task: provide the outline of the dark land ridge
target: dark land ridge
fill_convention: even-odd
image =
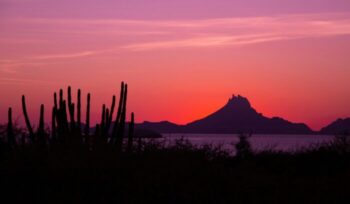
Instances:
[[[313,131],[305,123],[294,123],[279,117],[269,118],[258,112],[253,108],[247,98],[237,95],[228,100],[227,104],[215,112],[203,118],[184,125],[179,125],[167,121],[155,122],[144,122],[139,124],[135,124],[135,128],[148,129],[163,133],[189,133],[212,134],[237,134],[241,133],[264,134],[329,134],[327,135],[340,134],[346,132],[350,132],[350,118],[337,120],[324,128],[320,131]]]

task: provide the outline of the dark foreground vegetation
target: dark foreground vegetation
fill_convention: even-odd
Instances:
[[[257,203],[263,202],[272,203],[348,203],[350,192],[349,184],[350,180],[350,158],[349,145],[337,139],[332,143],[319,146],[313,149],[292,153],[265,151],[256,154],[246,149],[241,149],[235,157],[217,148],[206,146],[198,148],[193,146],[184,140],[180,140],[169,146],[151,140],[134,146],[130,152],[121,153],[109,146],[105,146],[92,150],[86,147],[71,149],[64,149],[59,146],[53,146],[44,150],[39,150],[32,146],[21,147],[14,150],[1,152],[1,189],[2,199],[9,199],[13,202],[32,202],[43,201],[49,203],[76,203],[91,202],[100,203],[116,201],[120,203]]]
[[[92,134],[80,124],[79,93],[76,107],[69,98],[67,108],[61,93],[60,98],[53,108],[51,131],[44,129],[43,113],[37,131],[33,130],[28,115],[24,113],[27,121],[27,128],[25,132],[13,126],[10,108],[8,124],[2,128],[0,144],[0,199],[9,203],[35,203],[39,202],[52,203],[206,203],[349,203],[350,187],[350,144],[346,136],[337,136],[332,142],[289,153],[270,150],[255,152],[250,148],[249,138],[242,134],[239,143],[235,144],[236,152],[234,156],[218,147],[208,145],[199,147],[194,146],[184,139],[179,140],[169,145],[160,140],[152,139],[133,138],[133,121],[125,123],[127,87],[122,83],[121,97],[115,121],[111,119],[114,110],[115,96],[110,109],[103,107],[101,121]],[[129,133],[124,133],[125,124],[130,124]],[[85,121],[89,128],[89,120]],[[25,99],[23,108],[25,112]]]

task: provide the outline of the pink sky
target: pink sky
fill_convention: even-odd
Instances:
[[[316,130],[340,117],[350,117],[350,58],[348,53],[350,49],[350,0],[243,0],[239,1],[223,0],[155,0],[151,1],[109,0],[94,1],[90,0],[73,1],[15,0],[0,0],[0,122],[6,122],[7,107],[13,107],[19,123],[23,121],[20,106],[20,96],[26,94],[28,103],[29,113],[36,121],[41,102],[46,104],[47,110],[51,109],[53,92],[71,85],[73,89],[82,88],[84,95],[88,91],[92,93],[93,120],[99,120],[102,103],[110,104],[112,94],[118,94],[120,81],[125,81],[130,85],[129,111],[134,111],[138,122],[168,120],[183,124],[202,117],[223,106],[232,94],[240,94],[249,98],[253,106],[260,112],[267,116],[280,116],[294,122],[304,122]]]

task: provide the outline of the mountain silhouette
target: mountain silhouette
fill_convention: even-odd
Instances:
[[[321,129],[320,133],[323,134],[331,134],[331,135],[335,134],[339,134],[350,133],[350,118],[346,118],[344,119],[339,119],[331,123],[325,127]]]
[[[308,126],[302,123],[293,123],[278,117],[268,118],[257,112],[251,105],[247,98],[238,95],[229,99],[225,106],[224,106],[217,111],[204,118],[192,122],[185,125],[177,125],[173,123],[165,121],[158,123],[145,122],[141,124],[137,126],[165,133],[228,133],[240,133],[245,132],[263,134],[309,134],[313,132]]]
[[[140,124],[136,124],[136,129],[140,129],[153,130],[162,133],[172,133],[183,132],[184,126],[182,126],[172,123],[168,121],[154,122],[150,122],[146,121]]]

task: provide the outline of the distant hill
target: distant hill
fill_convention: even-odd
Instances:
[[[178,125],[165,121],[157,123],[146,122],[136,125],[139,127],[150,129],[163,133],[236,133],[245,132],[263,134],[310,134],[314,132],[306,125],[302,123],[293,123],[281,118],[276,117],[272,118],[268,118],[259,113],[253,108],[251,106],[249,100],[239,95],[235,96],[228,100],[227,104],[217,111],[204,118],[197,120],[186,125]]]
[[[146,121],[140,124],[136,124],[136,129],[147,129],[156,131],[162,133],[171,133],[182,132],[181,129],[183,129],[183,126],[178,125],[167,121],[155,122],[150,122]]]
[[[337,134],[350,133],[350,118],[347,118],[343,119],[339,119],[333,122],[327,126],[321,129],[320,133],[323,134],[333,134],[331,135]]]

